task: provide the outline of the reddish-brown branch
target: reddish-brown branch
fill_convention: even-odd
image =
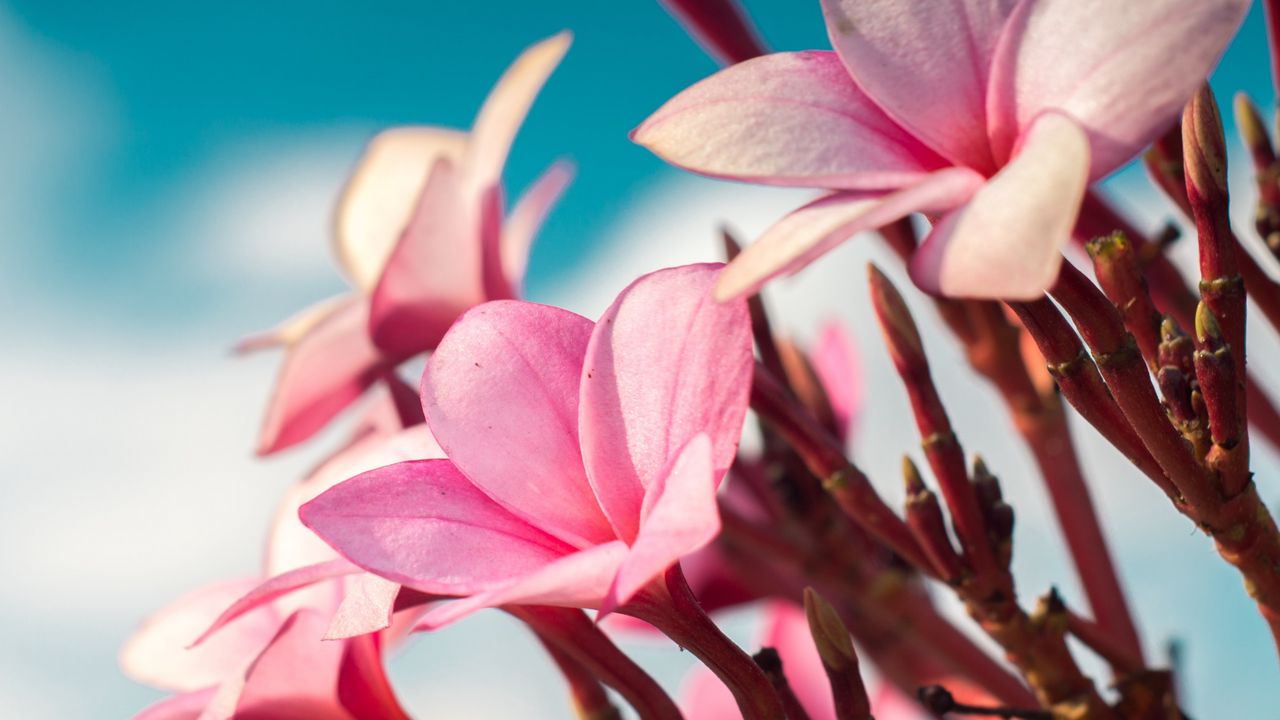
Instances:
[[[1182,498],[1175,498],[1175,506],[1215,538],[1221,555],[1240,570],[1249,592],[1280,643],[1280,534],[1270,513],[1259,499],[1251,481],[1239,494],[1231,497],[1224,496],[1214,473],[1209,473],[1198,463],[1190,447],[1164,417],[1144,369],[1137,373],[1136,350],[1126,348],[1127,338],[1117,311],[1105,299],[1099,290],[1067,263],[1051,291],[1071,314],[1087,343],[1102,361],[1099,363],[1117,402],[1153,456],[1167,472]]]
[[[556,642],[535,633],[542,644],[567,681],[574,707],[579,720],[622,720],[621,713],[609,698],[603,686],[593,673],[561,648]]]
[[[734,64],[768,52],[737,0],[661,0],[662,4],[677,18],[717,61],[723,64]]]
[[[1276,88],[1276,94],[1280,98],[1280,0],[1264,0],[1264,14],[1271,53],[1273,82]]]
[[[1182,496],[1192,503],[1201,504],[1210,501],[1216,494],[1207,474],[1198,463],[1190,447],[1169,421],[1154,391],[1146,368],[1141,362],[1132,336],[1125,330],[1118,311],[1088,279],[1069,263],[1065,263],[1050,293],[1072,317],[1081,336],[1092,351],[1107,386],[1125,418]]]
[[[935,307],[964,347],[971,366],[990,381],[1002,395],[1014,423],[1034,456],[1055,510],[1058,523],[1090,606],[1099,621],[1140,656],[1141,648],[1139,636],[1108,547],[1070,435],[1064,408],[1057,397],[1043,397],[1033,382],[1021,354],[1021,331],[1010,322],[1000,304],[994,302],[964,301],[934,298]],[[917,244],[909,218],[881,229],[881,234],[900,257],[907,261]]]
[[[811,635],[831,686],[836,720],[873,720],[871,714],[871,704],[860,674],[858,658],[851,641],[849,632],[834,608],[811,587],[807,587],[804,592],[804,606]]]
[[[1260,113],[1244,93],[1237,93],[1235,100],[1235,112],[1239,134],[1249,152],[1253,163],[1258,197],[1255,218],[1255,229],[1273,254],[1280,258],[1280,170],[1274,148]]]
[[[1107,296],[1120,311],[1126,328],[1134,337],[1149,368],[1154,372],[1158,366],[1161,317],[1151,300],[1134,246],[1124,234],[1119,232],[1096,238],[1087,243],[1086,248],[1092,260],[1099,283]]]
[[[681,714],[672,700],[655,681],[618,648],[581,610],[538,606],[510,606],[505,608],[509,613],[525,622],[545,641],[552,643],[596,677],[619,692],[642,717],[680,720]]]
[[[796,404],[779,384],[761,366],[757,365],[751,391],[751,407],[792,446],[813,476],[823,478],[823,485],[847,515],[917,568],[928,572],[932,567],[907,525],[885,504],[864,474],[845,458],[842,445]]]
[[[967,473],[965,457],[933,382],[918,331],[902,298],[886,277],[872,265],[868,265],[868,273],[873,305],[896,368],[908,394],[924,450],[944,498],[962,548],[964,558],[978,575],[989,577],[996,573],[997,565],[987,537],[987,529]]]
[[[905,517],[908,524],[928,556],[939,578],[948,584],[959,582],[965,571],[962,559],[956,552],[948,533],[940,505],[935,494],[925,486],[918,470],[910,458],[904,457],[903,462],[904,479],[906,486]]]
[[[1181,275],[1164,254],[1154,250],[1154,246],[1126,219],[1118,213],[1098,194],[1091,192],[1086,195],[1075,237],[1081,242],[1119,230],[1129,237],[1138,255],[1145,263],[1146,276],[1157,308],[1163,313],[1170,314],[1184,327],[1192,327],[1198,298],[1190,289]],[[1248,292],[1273,327],[1280,330],[1280,287],[1271,282],[1262,269],[1242,247],[1237,252],[1240,272]],[[1251,374],[1247,379],[1248,405],[1248,420],[1275,446],[1280,447],[1280,411]],[[1180,189],[1172,199],[1190,215],[1180,163],[1177,169]]]
[[[652,583],[618,610],[649,623],[696,656],[722,680],[732,693],[745,720],[786,720],[782,704],[769,680],[748,654],[731,641],[705,613],[689,588],[678,563],[669,569],[662,580]]]
[[[751,558],[739,574],[748,578],[760,578],[762,568],[787,568],[804,576],[799,579],[773,577],[762,588],[762,595],[784,594],[792,587],[805,582],[820,584],[828,597],[838,598],[842,618],[869,656],[904,691],[911,692],[924,681],[936,681],[949,676],[963,677],[1007,704],[1026,704],[1034,700],[1026,688],[948,620],[942,617],[917,587],[905,581],[901,568],[871,567],[867,555],[842,558],[852,564],[837,564],[838,559],[821,550],[802,549],[736,514],[730,507],[722,507],[722,539],[740,552],[728,556]],[[770,561],[762,566],[761,557]]]
[[[1067,618],[1067,625],[1069,632],[1124,675],[1132,675],[1140,672],[1145,668],[1141,658],[1133,656],[1129,650],[1123,647],[1104,629],[1090,620],[1068,611]]]
[[[1084,349],[1079,338],[1051,301],[1043,299],[1031,302],[1009,303],[1041,351],[1064,396],[1078,412],[1139,469],[1168,495],[1176,500],[1177,492],[1154,457],[1143,444],[1141,439],[1129,424],[1105,385],[1093,360]]]

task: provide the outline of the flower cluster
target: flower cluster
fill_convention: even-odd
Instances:
[[[350,438],[284,497],[269,533],[262,576],[218,583],[180,599],[148,621],[122,650],[126,673],[174,693],[139,718],[408,718],[384,671],[385,656],[411,633],[426,633],[489,608],[517,617],[548,649],[582,718],[621,718],[617,697],[644,718],[901,720],[954,713],[1007,717],[1141,720],[1181,716],[1173,671],[1152,664],[1099,523],[1070,433],[1068,404],[1204,531],[1241,575],[1265,622],[1280,643],[1280,534],[1252,479],[1251,435],[1280,442],[1280,415],[1245,365],[1246,293],[1280,330],[1280,288],[1242,246],[1230,221],[1223,126],[1206,79],[1249,9],[1247,0],[821,0],[833,51],[769,53],[734,0],[666,0],[667,7],[726,68],[669,99],[631,137],[671,164],[718,178],[821,189],[827,194],[784,217],[745,249],[726,236],[726,261],[666,268],[635,279],[597,320],[519,298],[532,238],[573,175],[569,163],[556,162],[507,211],[501,173],[520,124],[571,43],[567,32],[528,47],[501,77],[468,132],[432,127],[391,128],[371,140],[337,207],[334,248],[353,289],[239,345],[242,350],[283,347],[284,360],[258,443],[264,455],[305,442],[363,398]],[[833,324],[807,349],[776,334],[758,292],[774,277],[798,271],[853,235],[873,230],[896,252],[981,376],[1005,400],[1016,441],[1033,455],[1088,605],[1073,608],[1053,590],[1026,606],[1011,570],[1015,513],[985,462],[967,457],[933,380],[924,337],[888,275],[869,267],[870,300],[916,421],[928,474],[905,458],[906,505],[897,513],[845,450],[860,418],[870,418],[848,329]],[[1092,184],[1144,152],[1155,183],[1196,226],[1200,283],[1190,287],[1163,253],[1163,241],[1138,233]],[[1280,162],[1255,108],[1242,96],[1236,106],[1260,189],[1256,231],[1280,254]],[[702,661],[677,700],[614,643],[616,635],[658,630]],[[709,613],[757,602],[768,626],[754,657],[727,639]],[[1082,646],[1110,667],[1111,692],[1080,666]],[[951,617],[934,603],[938,592],[953,593],[974,622]],[[1074,241],[1086,251],[1097,282],[1068,260]],[[426,363],[416,390],[402,369],[420,357]],[[998,659],[971,636],[983,631],[1004,654]],[[748,422],[761,441],[740,448]],[[870,692],[861,675],[865,665],[877,669]]]

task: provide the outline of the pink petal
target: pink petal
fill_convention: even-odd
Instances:
[[[464,163],[468,186],[480,192],[498,184],[513,140],[538,94],[567,51],[572,41],[572,36],[567,30],[538,43],[525,50],[506,71],[490,93],[474,122],[471,134],[472,141]]]
[[[677,457],[665,477],[650,485],[645,496],[643,518],[635,541],[621,566],[600,609],[602,615],[629,601],[637,592],[684,556],[705,546],[713,540],[720,530],[720,520],[716,504],[716,489],[719,477],[712,463],[712,449],[710,437],[698,433]]]
[[[133,720],[199,720],[204,710],[217,691],[217,687],[210,687],[201,690],[185,693],[167,698],[150,706],[135,716]]]
[[[406,358],[433,348],[455,319],[469,308],[485,301],[481,272],[482,243],[478,202],[469,204],[457,171],[449,161],[441,159],[433,165],[408,225],[400,237],[373,292],[368,326],[375,345],[394,357]]]
[[[699,663],[691,670],[680,691],[680,709],[685,717],[697,720],[741,720],[743,716],[739,707],[730,690],[713,672]]]
[[[232,621],[281,597],[324,581],[360,572],[360,568],[345,559],[338,558],[330,561],[302,567],[281,574],[263,581],[225,608],[199,636],[192,641],[192,646],[199,646]],[[336,588],[333,594],[336,603]]]
[[[547,169],[522,195],[512,210],[503,228],[501,240],[501,265],[507,281],[515,296],[520,296],[532,242],[544,221],[574,176],[574,163],[561,159]]]
[[[886,682],[880,682],[877,687],[870,689],[873,716],[894,720],[927,720],[930,716],[925,713],[918,702],[890,683]],[[951,689],[953,685],[947,684],[943,686]]]
[[[249,353],[279,347],[287,347],[299,341],[317,324],[338,309],[351,301],[350,295],[339,295],[313,304],[283,322],[275,328],[248,336],[237,342],[233,349],[237,353]]]
[[[515,581],[469,597],[438,605],[425,614],[417,629],[422,630],[436,629],[456,621],[480,609],[510,605],[530,604],[588,608],[596,608],[602,602],[628,551],[626,544],[616,540],[563,556],[530,573],[518,577]]]
[[[335,248],[339,261],[357,288],[367,293],[373,290],[393,250],[409,222],[427,179],[428,172],[437,159],[445,158],[456,164],[463,157],[467,144],[467,134],[458,131],[432,127],[409,126],[390,129],[380,133],[370,141],[341,197],[336,215]]]
[[[552,307],[513,301],[498,301],[474,309],[457,322],[429,360],[422,388],[424,409],[433,432],[450,459],[478,487],[500,505],[544,531],[578,547],[613,539],[613,533],[597,505],[585,473],[578,444],[578,385],[592,324],[578,315]]]
[[[1248,0],[1169,0],[1162,2],[1115,2],[1111,0],[1045,0],[1023,3],[1012,16],[995,55],[988,101],[990,131],[997,154],[1007,156],[1020,137],[1045,110],[1061,110],[1075,119],[1088,133],[1092,154],[1091,179],[1103,177],[1137,154],[1175,121],[1185,103],[1205,81],[1244,18],[1250,4]]]
[[[392,617],[401,585],[369,573],[365,573],[353,577],[347,581],[343,598],[324,636],[325,640],[341,640],[378,632],[391,626]]]
[[[805,613],[795,606],[787,603],[776,602],[769,605],[768,620],[763,644],[777,650],[782,661],[784,673],[792,689],[813,720],[835,720],[836,716],[831,687],[819,655],[814,644]],[[886,719],[897,717],[892,715],[885,715]]]
[[[400,707],[385,671],[382,653],[382,637],[375,635],[367,635],[345,641],[346,650],[340,669],[338,681],[338,695],[343,706],[357,718],[378,718],[382,720],[409,720],[408,714]]]
[[[368,435],[357,440],[322,463],[303,481],[289,488],[277,511],[268,539],[266,575],[273,576],[304,566],[329,561],[337,557],[333,549],[303,525],[298,518],[298,510],[302,505],[339,483],[363,472],[402,461],[444,458],[444,453],[425,424],[387,435]]]
[[[731,66],[696,84],[671,99],[633,132],[632,139],[668,162],[699,174],[776,185],[849,189],[896,188],[946,164],[897,125],[852,83],[836,55],[829,52],[775,53]]]
[[[355,720],[342,706],[337,697],[338,674],[345,649],[343,643],[320,640],[325,624],[325,617],[317,611],[300,610],[289,617],[271,642],[246,673],[236,706],[235,720]]]
[[[860,413],[864,395],[862,371],[854,340],[840,322],[829,322],[822,330],[811,358],[815,370],[832,406],[841,437],[847,439]]]
[[[664,269],[641,277],[621,293],[599,321],[591,338],[581,382],[581,405],[579,418],[583,456],[594,491],[619,537],[630,542],[640,529],[642,504],[647,488],[660,481],[675,458],[697,434],[709,435],[717,483],[733,460],[742,431],[753,365],[750,322],[745,302],[715,303],[710,294],[723,266],[714,263]]]
[[[428,593],[460,595],[478,592],[531,572],[572,550],[567,546],[507,512],[472,485],[448,460],[409,461],[370,471],[337,485],[301,508],[300,519],[341,554],[370,572]]]
[[[766,53],[764,46],[749,18],[736,0],[661,0],[664,7],[684,25],[686,29],[710,55],[723,65],[737,63]]]
[[[922,289],[955,297],[1033,299],[1040,296],[1056,277],[1061,261],[1061,249],[1070,239],[1089,176],[1089,144],[1081,128],[1062,114],[1050,113],[1035,122],[1015,158],[977,193],[971,203],[942,219],[909,264],[912,278]]]
[[[369,306],[360,299],[350,297],[322,320],[313,322],[309,330],[288,347],[259,437],[258,454],[265,455],[283,450],[307,439],[355,400],[388,369],[387,362],[368,339],[365,328]]]
[[[915,212],[934,212],[950,209],[967,201],[982,184],[982,176],[965,168],[948,168],[926,176],[916,184],[891,194],[851,193],[834,194],[813,202],[786,216],[745,249],[725,270],[716,289],[716,297],[722,299],[742,297],[755,293],[769,280],[779,275],[797,272],[819,257],[858,233],[885,225]]]
[[[822,0],[829,37],[849,73],[872,100],[915,137],[957,165],[963,165],[986,174],[996,169],[986,137],[985,99],[992,54],[1005,21],[1019,0],[902,0],[871,2],[864,0]]]
[[[263,648],[278,628],[282,618],[270,612],[255,613],[229,625],[223,633],[197,648],[189,647],[227,606],[257,585],[257,579],[240,579],[202,588],[179,599],[152,616],[125,644],[121,652],[120,661],[123,671],[136,680],[163,689],[182,692],[198,690],[216,684],[244,666]]]

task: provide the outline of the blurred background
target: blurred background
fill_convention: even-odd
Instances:
[[[717,256],[714,228],[724,220],[750,238],[809,195],[695,179],[670,169],[627,140],[627,132],[670,96],[716,68],[655,1],[413,2],[97,3],[23,0],[0,3],[0,376],[0,716],[15,718],[125,718],[161,695],[120,675],[115,658],[120,644],[148,614],[199,584],[258,572],[262,541],[276,501],[342,435],[340,427],[281,457],[259,462],[251,450],[279,357],[231,358],[232,342],[344,287],[328,250],[333,201],[365,141],[382,127],[417,122],[466,128],[493,81],[522,48],[565,27],[575,31],[575,46],[540,98],[517,141],[507,177],[509,190],[519,190],[557,156],[574,158],[580,174],[536,242],[528,285],[530,297],[594,315],[624,285],[646,269]],[[1199,534],[1086,427],[1080,427],[1088,471],[1151,654],[1176,637],[1183,644],[1187,707],[1198,717],[1274,718],[1274,689],[1280,681],[1272,644],[1236,577]],[[562,684],[532,638],[500,613],[489,612],[411,644],[391,667],[406,706],[423,717],[567,717]],[[839,317],[858,336],[867,377],[868,407],[853,455],[891,499],[899,497],[898,457],[918,451],[914,427],[866,306],[863,265],[872,258],[901,278],[900,268],[870,242],[855,242],[774,292],[769,299],[789,331],[806,340],[821,321]],[[968,451],[981,452],[1004,481],[1018,513],[1015,570],[1027,599],[1056,583],[1071,600],[1080,598],[1028,455],[1018,446],[996,397],[964,371],[962,357],[914,293],[943,393]],[[1267,108],[1274,106],[1260,9],[1256,7],[1213,80],[1221,103],[1241,89]],[[766,39],[777,49],[827,48],[817,2],[746,0]],[[1152,228],[1172,214],[1133,167],[1108,181],[1123,206]],[[674,689],[691,661],[668,644],[635,645],[639,660]],[[1250,236],[1248,165],[1229,126],[1240,229]],[[1249,360],[1279,387],[1277,344],[1258,326]],[[1275,455],[1260,448],[1255,468],[1266,500],[1277,498]],[[749,612],[729,621],[738,639],[751,639]]]

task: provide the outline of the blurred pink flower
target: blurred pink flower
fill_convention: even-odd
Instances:
[[[258,453],[267,455],[306,440],[374,383],[393,374],[395,367],[406,359],[434,348],[453,321],[469,308],[489,300],[518,297],[532,239],[574,172],[564,160],[553,165],[531,186],[504,219],[501,175],[512,141],[537,94],[568,48],[571,36],[563,32],[526,50],[510,67],[485,101],[469,133],[434,127],[400,127],[383,132],[371,141],[345,190],[336,215],[336,254],[355,291],[309,308],[272,331],[241,342],[242,351],[281,345],[287,352],[258,442]]]
[[[1112,0],[902,0],[898,2],[822,0],[833,52],[777,53],[742,62],[692,86],[664,105],[635,131],[634,139],[671,163],[708,175],[767,184],[828,188],[838,191],[789,214],[730,264],[716,291],[720,299],[749,295],[778,274],[795,272],[854,234],[920,212],[938,220],[911,262],[911,277],[925,290],[956,296],[1028,299],[1039,296],[1056,275],[1063,245],[1070,237],[1086,186],[1124,164],[1173,123],[1184,103],[1206,78],[1247,12],[1249,0],[1168,0],[1164,2],[1116,2]]]
[[[299,506],[354,473],[407,458],[442,457],[442,453],[424,424],[388,436],[383,417],[390,400],[382,397],[365,419],[365,431],[286,494],[269,534],[265,566],[266,580],[251,578],[208,586],[176,601],[156,614],[126,644],[120,657],[124,671],[135,679],[179,694],[144,711],[139,717],[145,720],[290,717],[352,720],[363,717],[405,718],[387,682],[382,665],[382,649],[401,638],[413,624],[412,614],[393,627],[392,614],[400,586],[367,573],[341,559],[296,519]]]
[[[597,323],[557,308],[517,301],[490,302],[467,313],[453,326],[429,361],[421,388],[426,418],[449,459],[406,462],[367,472],[333,488],[300,509],[303,522],[348,559],[371,572],[426,593],[463,597],[432,608],[423,619],[425,627],[437,627],[481,608],[519,603],[609,609],[624,603],[679,558],[706,545],[719,530],[715,489],[735,456],[746,409],[753,361],[746,303],[716,304],[710,296],[721,265],[692,265],[648,274],[625,289]]]

